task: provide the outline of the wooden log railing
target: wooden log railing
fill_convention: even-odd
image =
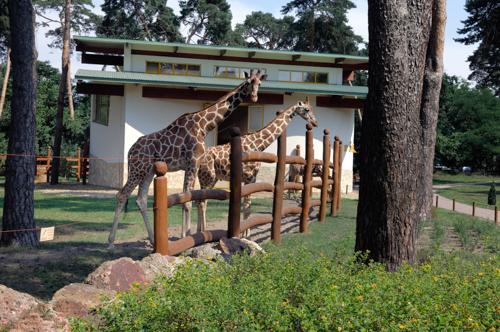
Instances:
[[[340,192],[339,187],[340,145],[337,137],[334,146],[334,160],[330,163],[330,153],[331,149],[329,131],[325,129],[323,140],[323,160],[315,160],[313,146],[313,129],[311,125],[307,125],[306,138],[306,157],[302,159],[299,155],[293,156],[286,156],[286,130],[278,139],[277,154],[262,152],[243,152],[241,145],[241,134],[238,128],[231,128],[230,181],[230,191],[215,189],[193,190],[189,192],[167,195],[167,180],[166,176],[167,168],[165,162],[156,162],[154,166],[156,175],[154,183],[155,188],[154,209],[155,237],[154,251],[164,255],[175,255],[200,244],[216,241],[224,237],[239,237],[242,232],[259,225],[271,224],[271,239],[276,243],[281,242],[281,227],[282,219],[293,214],[300,215],[299,228],[301,233],[307,232],[311,208],[319,206],[320,210],[318,217],[321,222],[325,220],[327,207],[327,203],[331,202],[331,210],[338,211],[337,196]],[[168,241],[168,208],[178,204],[206,199],[229,200],[229,206],[227,230],[221,229],[199,232],[174,241]],[[274,184],[263,182],[242,185],[242,171],[244,162],[257,162],[276,163],[276,171]],[[241,198],[259,192],[273,192],[272,212],[264,214],[253,214],[245,220],[241,220]],[[286,164],[297,164],[305,166],[302,183],[290,182],[285,182],[285,170]],[[283,206],[283,195],[286,190],[302,190],[301,204],[296,206]],[[312,180],[313,165],[321,165],[323,169],[320,180]],[[312,187],[321,189],[320,200],[312,200]],[[328,198],[330,186],[332,195]],[[330,180],[330,168],[333,172]]]

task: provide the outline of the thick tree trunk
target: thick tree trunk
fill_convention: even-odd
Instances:
[[[0,98],[0,117],[2,116],[5,102],[8,84],[10,76],[11,63],[10,54],[10,49],[8,49],[7,52],[7,58],[5,74],[3,80],[2,88]]]
[[[420,220],[432,219],[432,203],[433,191],[432,186],[434,158],[436,138],[436,131],[439,109],[439,101],[443,72],[443,62],[444,40],[446,17],[446,0],[434,0],[432,20],[432,24],[427,55],[422,98],[421,117],[423,153],[422,166],[424,173],[421,178],[422,182],[421,196]]]
[[[33,246],[38,244],[37,234],[35,229],[33,193],[34,189],[35,161],[35,137],[36,57],[34,26],[34,13],[31,0],[9,1],[11,41],[12,71],[13,80],[12,85],[11,120],[9,132],[8,156],[6,164],[5,196],[3,209],[2,232],[0,240],[1,245],[20,245]],[[8,232],[10,230],[26,230],[22,231]]]
[[[64,14],[63,35],[62,65],[61,78],[59,86],[58,105],[55,122],[55,128],[53,150],[53,157],[50,184],[58,184],[60,165],[60,160],[62,140],[65,98],[67,90],[68,82],[70,47],[70,30],[71,0],[65,0]]]
[[[358,208],[355,251],[369,252],[369,258],[385,263],[389,270],[394,270],[404,262],[414,263],[415,258],[416,225],[420,217],[423,168],[423,153],[421,116],[423,85],[426,63],[427,49],[431,30],[433,1],[419,0],[409,2],[405,0],[374,0],[369,2],[369,91],[362,126],[360,174],[360,194]]]

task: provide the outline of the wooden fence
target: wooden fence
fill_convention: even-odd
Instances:
[[[168,187],[166,175],[168,169],[164,162],[155,162],[154,197],[154,251],[163,255],[176,255],[188,249],[205,243],[217,241],[224,237],[240,237],[241,233],[250,228],[260,225],[271,224],[271,238],[275,243],[279,243],[281,238],[281,224],[282,218],[292,215],[300,215],[300,221],[299,228],[301,233],[307,233],[311,209],[319,205],[319,212],[317,216],[320,222],[324,222],[327,211],[327,203],[331,204],[330,212],[335,217],[340,207],[340,194],[342,143],[335,136],[333,154],[333,162],[330,162],[331,145],[329,131],[325,129],[323,139],[323,160],[314,159],[313,142],[313,129],[311,125],[307,125],[305,158],[286,155],[286,130],[278,139],[277,154],[262,152],[243,152],[241,146],[241,135],[238,128],[231,128],[231,152],[230,157],[231,165],[230,190],[212,189],[195,190],[178,194],[168,195]],[[196,233],[174,241],[169,241],[168,226],[168,207],[202,199],[229,200],[229,209],[227,230],[210,230]],[[242,168],[244,162],[276,163],[276,172],[274,184],[263,182],[242,185]],[[273,192],[272,212],[267,214],[252,214],[245,220],[241,220],[241,198],[259,192]],[[304,165],[304,172],[301,183],[285,181],[285,172],[286,164],[295,164]],[[283,207],[283,195],[285,190],[302,190],[301,205]],[[321,180],[312,180],[312,173],[314,165],[322,165]],[[312,200],[312,188],[320,188],[320,200]]]
[[[76,155],[72,156],[68,156],[60,157],[60,159],[65,161],[65,165],[64,169],[66,172],[73,173],[74,172],[77,182],[79,183],[81,179],[83,184],[86,184],[87,178],[88,176],[89,166],[88,147],[86,146],[83,150],[83,154],[80,148],[77,148]],[[50,183],[50,177],[53,155],[52,150],[49,146],[47,149],[47,155],[43,156],[36,156],[36,175],[41,176],[46,175],[46,181]]]

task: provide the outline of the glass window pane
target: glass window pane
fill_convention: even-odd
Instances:
[[[95,105],[94,122],[104,125],[108,126],[109,112],[109,107],[110,97],[106,95],[96,95]]]
[[[328,83],[328,73],[316,73],[316,82],[319,83]]]
[[[227,67],[225,73],[224,71],[224,76],[230,78],[238,78],[239,72],[238,68],[231,67]]]
[[[146,62],[146,72],[149,73],[158,73],[158,62]]]
[[[218,77],[222,77],[223,76],[225,71],[225,67],[217,66],[215,66],[215,71],[214,76]]]
[[[304,82],[308,82],[313,83],[315,82],[315,73],[313,72],[304,72],[303,78],[304,76]]]
[[[199,76],[201,75],[201,70],[200,65],[187,65],[187,70],[188,75]]]
[[[302,72],[291,72],[291,78],[290,80],[294,82],[302,82]]]
[[[177,75],[185,75],[186,73],[186,65],[184,64],[174,64],[174,74]]]
[[[290,72],[288,71],[279,71],[279,81],[290,81]]]
[[[172,75],[173,73],[173,65],[170,63],[161,63],[160,66],[160,73],[163,74],[167,74]]]

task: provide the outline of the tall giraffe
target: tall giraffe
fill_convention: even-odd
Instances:
[[[153,232],[149,224],[147,214],[147,200],[149,187],[154,177],[153,165],[154,161],[163,161],[167,163],[168,171],[185,170],[183,189],[185,192],[193,189],[201,157],[205,151],[204,141],[207,134],[232,113],[238,105],[249,97],[253,103],[258,101],[258,88],[266,76],[258,70],[249,75],[245,73],[245,81],[233,90],[208,107],[198,112],[188,113],[182,115],[164,129],[141,137],[133,144],[128,153],[128,178],[126,184],[116,195],[117,203],[112,228],[108,240],[110,249],[112,248],[121,212],[128,198],[134,189],[139,186],[136,202],[139,208],[148,233],[149,240],[153,243]],[[190,218],[191,202],[183,205],[183,214],[182,237],[190,230]]]
[[[294,105],[282,111],[270,122],[265,127],[254,133],[245,135],[241,138],[242,151],[263,151],[275,141],[287,127],[296,114],[308,122],[316,126],[317,122],[311,106],[308,102],[299,101]],[[229,180],[230,176],[230,143],[209,148],[203,157],[202,162],[198,171],[198,178],[202,189],[209,189],[213,188],[218,180]],[[243,181],[245,184],[254,183],[260,168],[260,163],[256,162],[249,162],[244,164],[243,169]],[[206,227],[206,208],[207,204],[206,200],[197,201],[198,209],[198,223],[197,227],[198,231],[203,231]],[[244,219],[248,217],[250,210],[251,200],[249,196],[244,197]]]

